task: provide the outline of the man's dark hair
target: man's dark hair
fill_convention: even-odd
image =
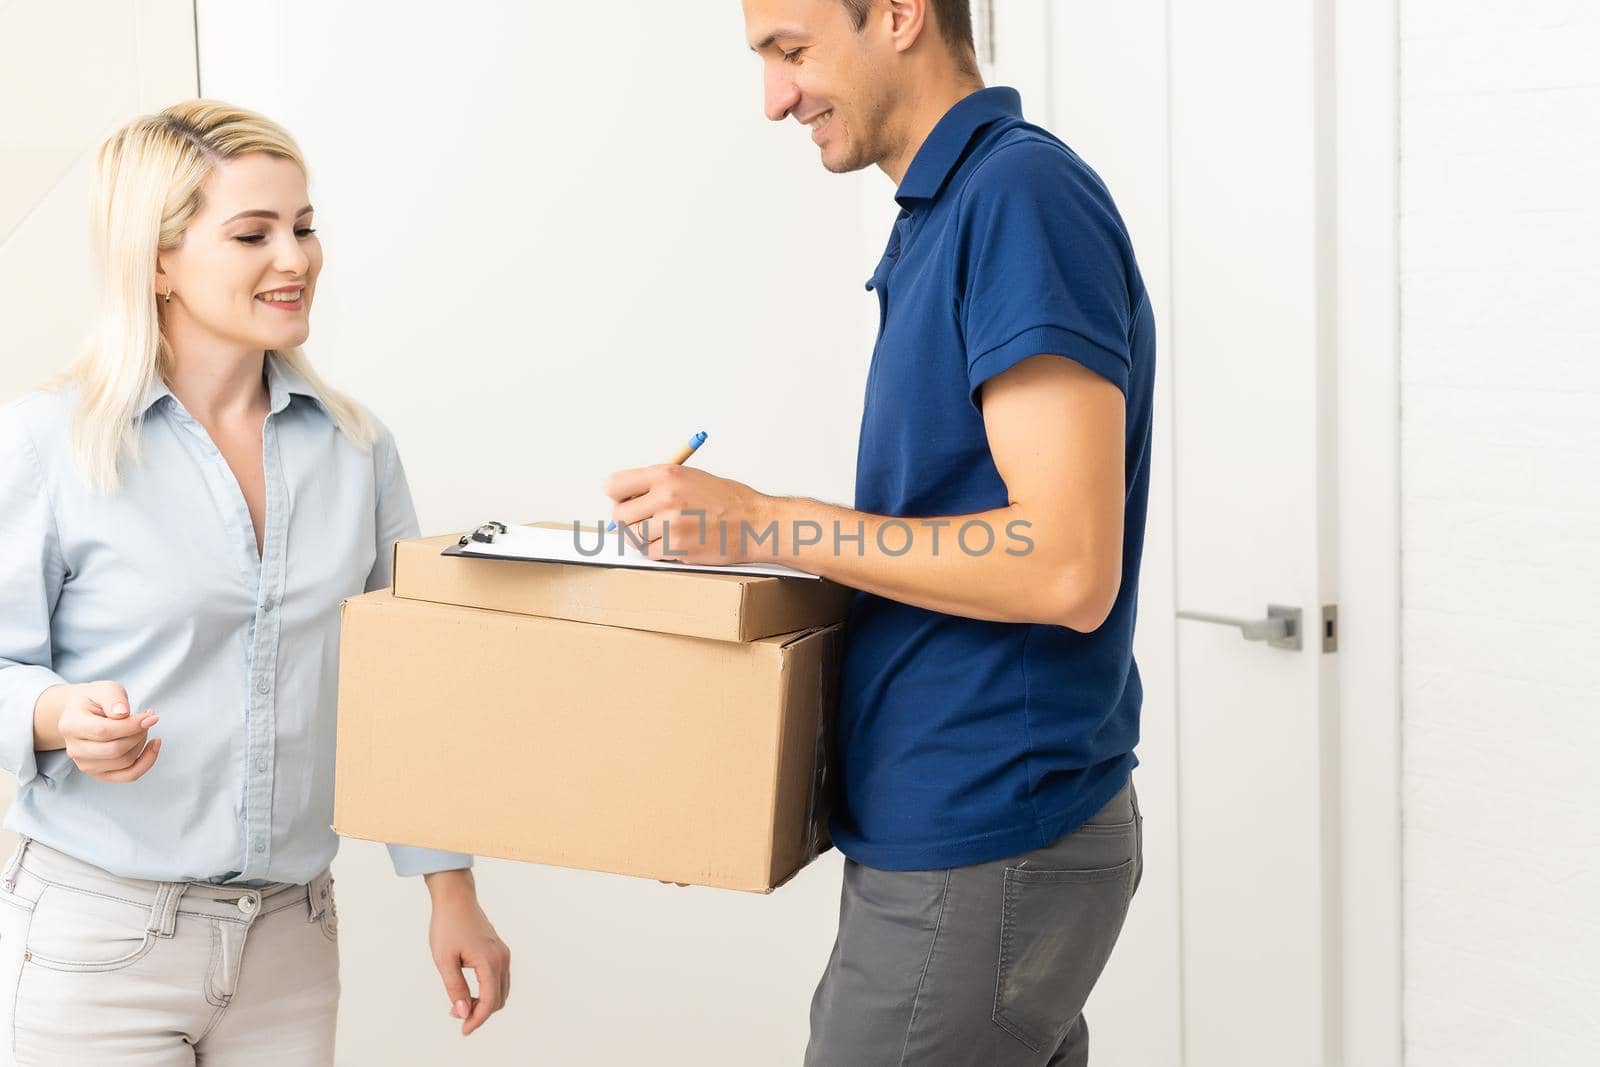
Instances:
[[[941,36],[957,60],[963,73],[971,75],[977,73],[972,63],[975,47],[970,0],[928,0],[938,24]],[[874,0],[841,0],[851,16],[858,31],[864,27]]]

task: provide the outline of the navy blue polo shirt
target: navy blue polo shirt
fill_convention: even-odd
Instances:
[[[880,301],[880,327],[868,378],[858,457],[856,508],[910,519],[971,514],[1009,504],[988,445],[977,393],[982,383],[1032,355],[1070,358],[1116,384],[1126,397],[1126,496],[1121,588],[1107,622],[1091,634],[1053,625],[980,622],[858,593],[849,616],[837,743],[842,785],[830,831],[844,854],[867,866],[895,870],[934,869],[989,861],[1044,846],[1078,827],[1122,789],[1134,764],[1142,690],[1132,648],[1149,479],[1154,320],[1123,222],[1099,177],[1061,141],[1022,119],[1020,96],[1009,88],[974,92],[949,110],[921,146],[895,194],[902,210],[869,287]],[[953,526],[942,529],[940,551],[959,551]],[[996,551],[1022,545],[996,530]],[[933,533],[912,521],[914,537]]]

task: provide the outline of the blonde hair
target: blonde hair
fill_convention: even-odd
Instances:
[[[90,486],[110,493],[119,485],[118,464],[123,455],[136,460],[144,400],[153,384],[170,376],[174,355],[160,328],[156,291],[156,252],[176,248],[201,205],[201,188],[219,162],[252,153],[264,153],[291,161],[309,173],[298,146],[284,128],[256,113],[213,100],[191,100],[130,121],[104,142],[97,155],[91,226],[99,283],[98,304],[86,351],[59,380],[77,386],[78,406],[72,431],[72,454]],[[327,386],[311,367],[302,349],[292,348],[272,353],[303,377],[318,394],[340,431],[360,449],[371,448],[374,427],[358,404]]]

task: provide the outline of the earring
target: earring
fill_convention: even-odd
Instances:
[[[172,291],[170,287],[165,295],[165,303],[170,304],[172,297]]]

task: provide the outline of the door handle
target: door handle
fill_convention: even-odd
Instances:
[[[1302,609],[1277,605],[1268,605],[1266,619],[1243,619],[1202,612],[1177,611],[1177,618],[1238,627],[1246,640],[1262,640],[1272,647],[1296,650],[1302,649]]]

